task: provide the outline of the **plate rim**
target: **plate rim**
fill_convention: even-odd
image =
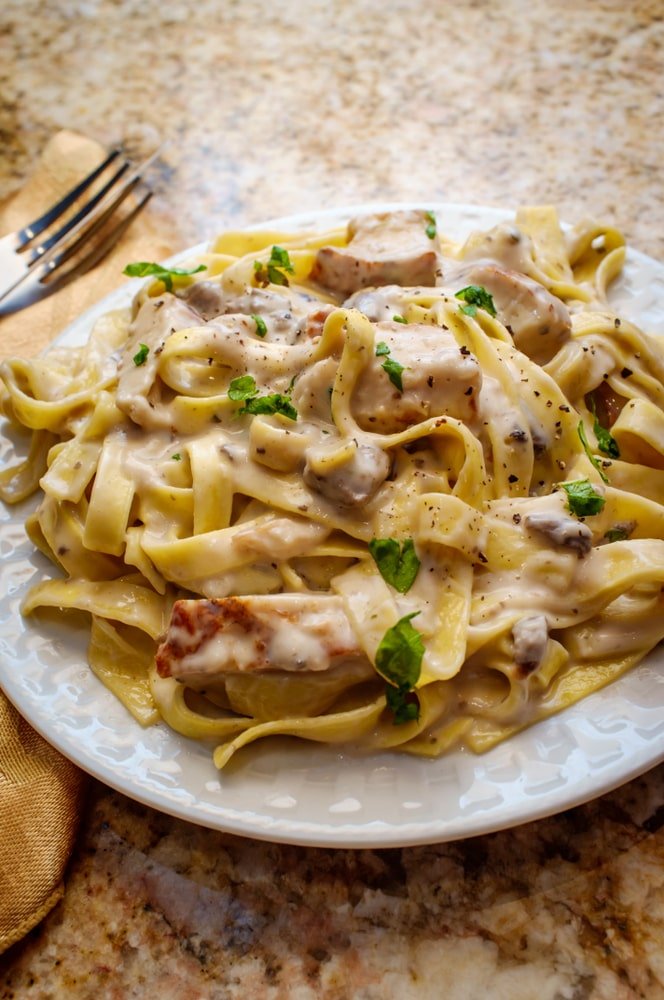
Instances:
[[[19,673],[15,679],[7,673],[6,656],[0,656],[0,685],[16,709],[42,737],[83,770],[119,792],[157,810],[202,826],[260,840],[304,846],[352,849],[399,847],[429,844],[485,834],[543,818],[602,795],[635,778],[664,760],[664,747],[655,754],[649,745],[632,754],[630,766],[618,768],[615,775],[596,782],[590,772],[586,779],[576,781],[574,794],[535,801],[523,799],[505,810],[503,815],[478,813],[461,825],[456,821],[427,820],[395,826],[388,822],[339,823],[333,827],[322,821],[305,821],[273,815],[267,818],[225,805],[219,808],[198,801],[196,808],[165,797],[163,789],[146,787],[119,776],[103,759],[91,757],[86,743],[80,744],[46,717],[35,714]],[[295,231],[327,221],[347,219],[357,214],[402,209],[428,209],[438,213],[449,210],[460,215],[483,216],[483,226],[514,217],[514,209],[434,200],[399,202],[374,201],[276,217],[241,228],[246,231],[276,228]],[[130,279],[82,313],[47,348],[81,343],[98,317],[114,309],[127,307],[145,279]],[[586,706],[609,689],[591,695],[548,720],[542,720],[523,732],[532,732],[550,722],[579,713],[578,705]],[[212,240],[197,244],[169,257],[166,262],[175,264],[208,250]],[[630,247],[627,254],[637,267],[645,262],[664,273],[664,264]],[[19,514],[35,500],[29,500],[10,509],[10,516],[0,518],[0,542],[4,536],[6,523],[15,524]],[[84,664],[89,679],[100,686],[102,697],[117,701]],[[21,634],[40,631],[21,618],[18,623]],[[625,678],[649,668],[649,662],[659,654],[655,652]],[[480,764],[488,755],[475,756],[464,751],[454,751]],[[191,742],[168,729],[168,734],[186,748]],[[337,748],[329,748],[330,759],[349,756]],[[0,585],[0,605],[4,606],[9,596]],[[367,755],[373,762],[388,756],[384,753]],[[623,677],[608,687],[619,692]],[[442,759],[421,762],[432,768]],[[404,755],[389,754],[390,758],[403,759]],[[210,759],[210,774],[216,773]],[[217,782],[223,790],[223,777]]]

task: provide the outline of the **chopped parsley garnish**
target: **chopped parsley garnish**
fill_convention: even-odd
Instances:
[[[620,457],[620,450],[617,442],[610,432],[600,424],[596,413],[595,402],[591,397],[591,411],[594,418],[593,429],[597,442],[598,448],[603,454],[616,459]]]
[[[412,625],[410,621],[420,613],[415,612],[401,618],[396,624],[387,630],[378,647],[375,660],[376,670],[387,680],[386,697],[388,705],[394,714],[394,724],[401,724],[419,718],[419,701],[414,691],[421,672],[421,664],[424,653],[424,644],[420,633]]]
[[[455,297],[464,301],[466,305],[460,305],[460,311],[472,317],[476,315],[478,308],[482,308],[493,317],[497,316],[492,296],[483,286],[475,285],[470,285],[454,293]]]
[[[428,223],[425,229],[425,232],[428,238],[432,240],[436,237],[437,231],[437,227],[435,215],[432,211],[425,211],[425,217]]]
[[[207,269],[206,265],[201,264],[194,268],[190,269],[186,269],[174,267],[166,267],[154,262],[137,262],[128,264],[122,272],[129,277],[139,277],[152,276],[157,278],[162,281],[167,291],[172,291],[173,285],[173,278],[183,277],[192,275]]]
[[[412,721],[418,721],[420,713],[420,706],[419,699],[415,691],[404,690],[403,688],[394,686],[388,683],[385,688],[385,693],[387,705],[394,715],[394,725],[402,725]]]
[[[412,585],[417,575],[420,565],[420,561],[417,556],[412,539],[407,539],[402,543],[393,538],[372,538],[368,545],[369,550],[383,578],[400,593],[406,593]]]
[[[387,358],[383,365],[381,366],[388,376],[393,385],[401,392],[403,392],[402,373],[404,370],[404,366],[392,358]]]
[[[258,392],[255,380],[252,375],[243,375],[232,380],[229,386],[228,393],[229,398],[234,401],[239,401],[248,399],[257,396]]]
[[[289,286],[288,274],[294,274],[294,269],[287,250],[276,245],[271,248],[271,254],[267,264],[256,260],[253,266],[257,283],[264,287],[270,284]]]
[[[258,315],[252,314],[251,318],[252,318],[255,324],[256,328],[256,334],[262,338],[266,336],[267,332],[267,327],[265,322],[263,318]]]
[[[577,432],[582,444],[587,457],[598,472],[603,482],[608,483],[609,481],[601,466],[599,459],[593,455],[591,450],[585,433],[585,429],[582,420],[580,420],[577,426]]]
[[[628,539],[631,532],[624,527],[616,526],[606,531],[603,537],[607,539],[607,541],[611,543]]]
[[[240,410],[240,414],[248,413],[251,414],[280,414],[296,422],[298,416],[297,411],[288,396],[280,393],[273,393],[262,396],[258,396],[247,400],[245,404]]]
[[[177,452],[179,453],[174,453],[171,457],[172,460],[177,461],[181,461],[182,457],[181,453]]]
[[[393,321],[399,323],[403,324],[407,324],[408,320],[403,316],[398,314],[392,316]]]
[[[605,499],[587,479],[582,479],[559,484],[567,494],[568,508],[572,513],[579,517],[591,516],[600,513],[606,503]]]
[[[149,353],[149,348],[147,344],[141,343],[138,351],[133,357],[133,361],[136,366],[142,366],[147,360]]]
[[[278,413],[294,421],[297,420],[298,414],[290,399],[290,394],[272,393],[260,396],[255,381],[252,375],[245,375],[232,380],[229,386],[228,393],[229,398],[234,401],[243,401],[245,405],[239,410],[239,414],[274,414]]]
[[[376,357],[385,356],[386,360],[381,366],[388,376],[393,385],[401,392],[403,392],[402,373],[406,368],[394,359],[390,357],[390,347],[384,342],[379,342],[376,346],[375,351]]]

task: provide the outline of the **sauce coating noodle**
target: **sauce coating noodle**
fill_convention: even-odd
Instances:
[[[36,585],[23,605],[25,615],[45,606],[91,613],[90,666],[144,726],[162,718],[179,733],[211,743],[218,768],[245,744],[275,735],[436,756],[457,745],[480,752],[604,685],[637,663],[664,637],[664,362],[657,340],[611,310],[606,291],[623,266],[625,243],[618,231],[589,221],[563,233],[554,208],[521,208],[513,221],[456,243],[444,236],[444,219],[419,210],[362,216],[324,233],[227,232],[188,266],[205,270],[144,283],[131,308],[102,317],[84,348],[55,348],[34,360],[9,359],[0,367],[2,408],[7,419],[33,432],[29,458],[0,475],[0,496],[10,504],[40,490],[40,504],[25,525],[32,540],[62,572]]]

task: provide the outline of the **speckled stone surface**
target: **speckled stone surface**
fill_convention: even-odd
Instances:
[[[661,0],[582,2],[572,0],[438,3],[367,0],[196,3],[119,0],[5,0],[0,15],[0,196],[18,189],[48,137],[59,128],[74,128],[107,143],[123,137],[138,155],[169,138],[155,173],[158,211],[171,244],[183,248],[223,229],[278,215],[369,200],[427,199],[510,206],[523,202],[554,202],[569,221],[587,213],[612,219],[638,249],[664,259],[663,163],[664,159],[664,9]],[[140,806],[92,781],[64,901],[37,930],[0,960],[0,997],[134,997],[296,1000],[370,1000],[444,997],[448,1000],[657,1000],[664,997],[664,769],[659,768],[620,790],[556,818],[465,842],[401,850],[352,852],[272,846],[199,829]]]
[[[5,0],[0,18],[8,27],[0,69],[2,159],[0,191],[15,188],[54,129],[73,127],[107,143],[123,137],[139,151],[169,138],[160,173],[165,217],[174,211],[182,247],[225,227],[288,213],[367,200],[431,199],[509,206],[522,202],[555,202],[570,221],[588,213],[612,218],[637,248],[664,258],[664,231],[657,221],[664,154],[664,9],[660,0],[578,2],[574,0],[473,0],[459,3],[364,0],[255,2],[94,0]]]

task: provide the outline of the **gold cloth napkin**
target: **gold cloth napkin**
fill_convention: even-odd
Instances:
[[[84,775],[30,728],[0,690],[0,954],[33,928],[62,897],[64,872],[73,847],[85,784]],[[0,318],[0,351],[3,356],[37,354],[74,318],[124,281],[121,271],[126,263],[133,260],[161,260],[173,253],[173,246],[156,234],[159,223],[153,200],[101,264],[57,293],[17,313]],[[0,207],[0,235],[19,228],[38,216],[103,159],[106,151],[97,142],[66,130],[55,135],[47,145],[30,180],[16,196]]]

